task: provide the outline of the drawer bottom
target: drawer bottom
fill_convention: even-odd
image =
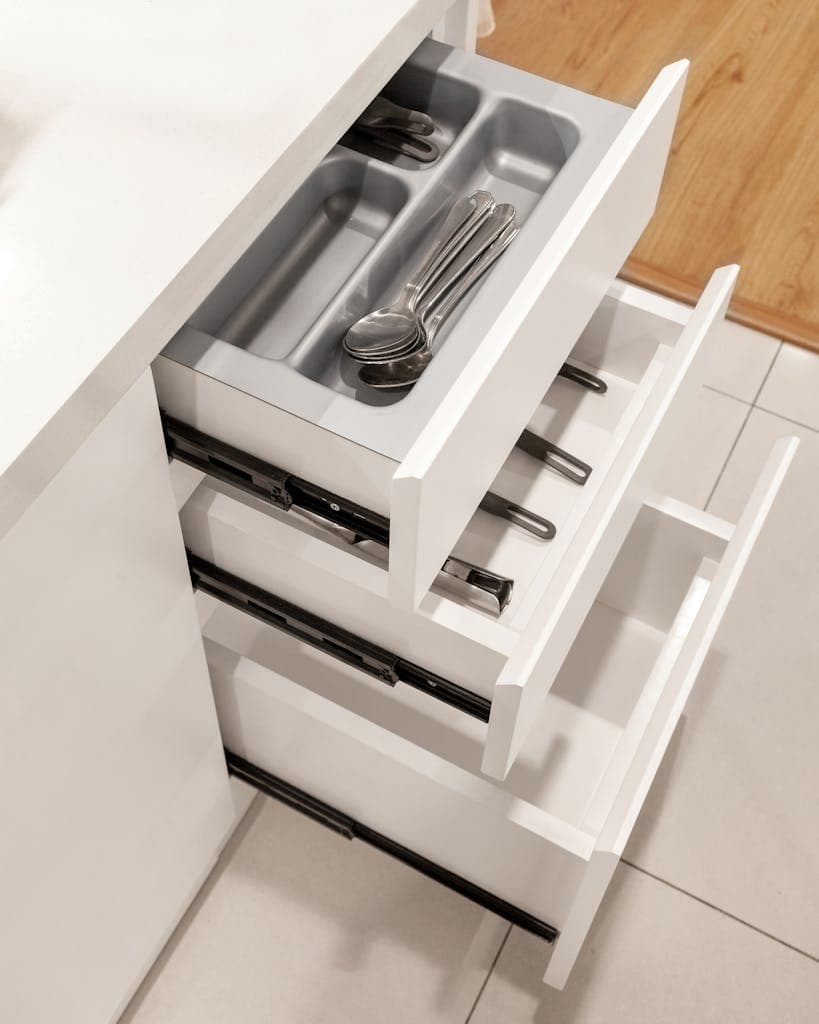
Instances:
[[[232,752],[225,750],[226,761],[230,774],[253,786],[260,791],[307,816],[349,840],[358,839],[378,849],[517,926],[552,944],[559,934],[554,927],[447,869],[312,796]]]

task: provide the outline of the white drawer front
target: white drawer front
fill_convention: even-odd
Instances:
[[[450,128],[457,134],[434,171],[409,171],[336,148],[307,191],[316,196],[344,173],[363,175],[362,197],[372,188],[369,230],[380,234],[313,319],[291,300],[299,285],[298,273],[273,313],[281,318],[262,355],[252,342],[223,340],[232,331],[225,290],[247,290],[247,281],[261,273],[266,251],[277,253],[283,266],[290,254],[274,222],[239,264],[155,363],[154,372],[162,408],[174,417],[390,518],[388,599],[399,608],[415,609],[418,605],[654,210],[687,69],[686,61],[664,69],[634,112],[474,57],[427,42],[415,58],[423,71],[459,91],[477,88],[471,81],[488,82],[475,114]],[[421,244],[418,225],[430,222],[455,193],[491,185],[501,202],[511,196],[525,219],[519,236],[458,315],[426,373],[408,395],[390,406],[366,404],[345,378],[315,368],[316,353],[332,343],[335,360],[344,329],[361,313],[387,300]],[[581,127],[579,140],[551,181],[533,186],[523,171],[525,152],[507,180],[501,170],[505,134],[520,132],[519,145],[543,145],[552,102],[560,108],[553,119],[565,136],[575,119]],[[285,210],[282,230],[301,224],[296,210]],[[547,119],[515,128],[522,117],[537,115],[539,102]],[[322,265],[331,249],[318,249],[311,267]],[[288,330],[304,336],[291,351]]]
[[[499,619],[464,599],[467,595],[439,589],[427,595],[417,613],[395,608],[386,598],[386,575],[375,545],[355,547],[294,512],[281,513],[209,480],[182,508],[181,517],[186,544],[193,553],[491,701],[492,708],[485,734],[483,772],[504,779],[542,709],[543,702],[645,495],[649,481],[640,471],[655,433],[709,330],[721,320],[736,274],[736,267],[718,271],[686,323],[671,318],[667,302],[636,288],[617,286],[599,310],[573,352],[573,360],[594,371],[609,387],[601,396],[560,378],[549,391],[534,416],[531,427],[588,460],[595,467],[585,486],[578,486],[522,452],[514,451],[492,485],[497,491],[555,522],[558,535],[551,541],[538,540],[516,526],[480,510],[455,547],[456,554],[516,580],[511,603]]]
[[[409,690],[391,695],[374,682],[365,695],[351,669],[210,598],[204,630],[221,728],[228,749],[559,930],[545,978],[560,987],[569,973],[730,596],[758,536],[797,444],[787,439],[776,447],[737,526],[669,500],[644,505],[640,512],[541,711],[537,726],[505,783],[490,782],[479,775],[483,741],[479,723]]]

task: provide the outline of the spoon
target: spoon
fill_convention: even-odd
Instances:
[[[455,283],[497,238],[503,229],[514,220],[515,210],[511,204],[501,204],[492,211],[472,237],[449,261],[434,285],[426,286],[422,297],[424,309],[431,309]],[[381,364],[409,356],[424,347],[424,332],[420,316],[415,312],[417,329],[414,336],[403,341],[366,354],[356,353],[353,357],[361,362]]]
[[[494,201],[489,193],[479,191],[454,203],[430,245],[420,265],[402,291],[396,303],[366,314],[349,328],[343,340],[343,347],[353,358],[365,360],[374,356],[396,355],[417,343],[419,324],[414,312],[418,299],[448,265],[453,257],[479,227],[494,205]]]
[[[460,278],[437,311],[432,314],[428,323],[426,317],[432,307],[427,307],[422,314],[422,327],[425,345],[410,355],[383,363],[363,366],[359,372],[359,379],[365,384],[373,388],[388,389],[404,387],[414,384],[420,377],[433,357],[432,344],[438,330],[466,293],[478,279],[504,251],[518,232],[519,227],[513,222],[503,229],[498,237],[466,273]]]

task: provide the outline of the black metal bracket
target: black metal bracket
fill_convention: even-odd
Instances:
[[[607,384],[602,378],[570,363],[564,363],[558,373],[562,377],[601,395],[606,393],[607,389]]]
[[[389,519],[339,495],[219,440],[163,413],[162,420],[167,450],[169,455],[245,492],[256,496],[286,511],[295,506],[320,516],[367,539],[385,546],[389,545]]]
[[[200,431],[163,413],[162,419],[168,455],[285,511],[295,508],[311,513],[334,525],[352,532],[354,544],[366,539],[383,547],[389,547],[390,525],[389,519],[318,485],[290,473]],[[511,599],[515,581],[450,555],[441,570],[495,600],[501,615]]]
[[[312,796],[232,752],[224,750],[229,772],[262,792],[307,816],[350,840],[359,839],[404,863],[431,879],[442,884],[509,922],[551,943],[560,935],[556,928],[523,910],[363,824],[324,802]]]
[[[194,587],[330,655],[391,686],[404,683],[484,722],[488,722],[491,706],[489,700],[398,655],[214,565],[188,551],[189,570]]]
[[[592,467],[575,456],[554,444],[526,429],[517,441],[516,446],[529,455],[541,461],[571,481],[582,486],[586,483],[592,471]]]

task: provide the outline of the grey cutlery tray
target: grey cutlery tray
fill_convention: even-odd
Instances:
[[[163,350],[163,356],[400,462],[504,306],[631,114],[628,108],[426,39],[383,90],[389,98],[432,114],[442,155],[434,164],[423,165],[367,147],[367,152],[336,145]],[[436,356],[418,383],[410,390],[379,392],[358,382],[358,366],[341,351],[345,329],[362,315],[394,300],[452,201],[477,189],[488,189],[498,202],[514,203],[522,229],[506,253],[457,308],[436,339]]]

